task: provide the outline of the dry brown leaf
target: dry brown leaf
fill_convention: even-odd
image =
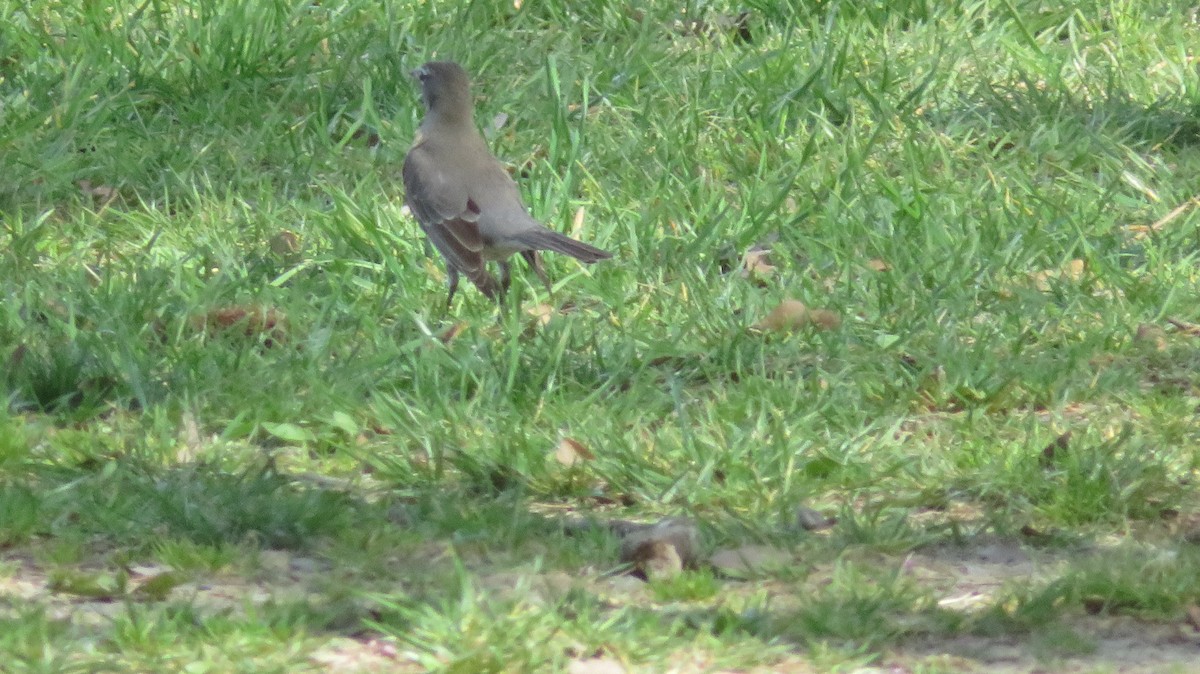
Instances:
[[[555,460],[560,464],[568,467],[576,465],[585,461],[589,461],[594,460],[595,456],[586,446],[570,437],[563,437],[557,446],[553,454]]]
[[[1029,273],[1029,278],[1037,289],[1044,292],[1050,290],[1054,281],[1062,281],[1077,282],[1083,279],[1086,268],[1086,261],[1077,258],[1067,262],[1060,269],[1052,270],[1043,270]]]
[[[681,557],[675,546],[668,542],[659,540],[645,541],[636,548],[631,558],[636,570],[648,580],[658,580],[670,578],[679,575],[683,569],[683,565]]]
[[[465,322],[458,322],[443,330],[437,337],[440,342],[444,344],[448,344],[464,331],[469,324]]]
[[[577,238],[581,236],[586,217],[586,207],[580,206],[576,211],[573,217],[571,232],[571,236]]]
[[[117,188],[107,185],[94,185],[88,180],[78,180],[78,185],[84,195],[92,198],[102,205],[106,205],[118,196]]]
[[[537,333],[538,330],[548,325],[556,314],[565,313],[548,304],[542,303],[538,303],[533,305],[526,307],[524,311],[529,316],[529,320],[524,329],[524,334],[529,337]]]
[[[1134,343],[1139,346],[1157,351],[1163,351],[1167,349],[1166,333],[1161,327],[1151,324],[1142,323],[1138,325],[1134,338]]]
[[[1079,281],[1084,277],[1084,273],[1086,269],[1086,262],[1082,259],[1075,258],[1071,260],[1063,267],[1062,274],[1064,278],[1073,281]]]
[[[269,246],[272,252],[276,255],[282,257],[292,257],[300,251],[300,240],[297,234],[288,230],[281,230],[270,239]]]
[[[811,323],[822,330],[833,330],[841,327],[841,318],[839,314],[831,310],[825,309],[812,309],[810,312]]]
[[[777,268],[769,263],[768,256],[770,251],[766,249],[752,249],[743,256],[742,265],[742,276],[747,278],[764,279],[774,274]]]
[[[768,332],[783,332],[796,330],[811,326],[821,330],[832,330],[841,326],[841,318],[839,314],[833,311],[825,309],[811,309],[799,301],[789,299],[784,301],[761,320],[752,326],[753,329]]]
[[[620,562],[634,565],[635,570],[649,578],[650,571],[671,573],[677,561],[680,568],[696,568],[700,561],[700,535],[696,524],[686,517],[669,517],[650,525],[634,524],[630,526],[617,526],[617,522],[609,525],[621,538]]]
[[[764,331],[784,331],[802,328],[809,324],[810,320],[809,309],[801,302],[789,299],[785,300],[760,321],[752,326],[753,329]]]
[[[1050,289],[1050,281],[1057,277],[1054,272],[1047,270],[1030,272],[1029,277],[1035,288],[1042,291],[1046,291]]]
[[[287,341],[287,319],[284,313],[272,307],[253,305],[235,305],[213,309],[202,315],[193,317],[190,322],[194,329],[213,335],[222,334],[233,334],[240,331],[246,338],[262,338],[264,346],[270,347]]]

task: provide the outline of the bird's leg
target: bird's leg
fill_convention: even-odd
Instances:
[[[531,250],[521,251],[521,255],[534,270],[548,293],[552,298],[552,287],[550,282],[544,269],[541,258],[537,251]]]
[[[500,269],[500,279],[498,291],[498,303],[503,313],[507,305],[507,297],[508,291],[511,285],[511,266],[507,260],[502,260],[497,263]]]
[[[499,267],[501,271],[500,287],[502,293],[506,293],[511,284],[511,267],[507,260],[503,260],[498,262]]]
[[[480,269],[478,273],[469,277],[470,279],[487,298],[494,300],[503,295],[503,289],[499,288],[495,279],[486,269]]]
[[[447,265],[448,293],[446,304],[446,310],[449,311],[451,307],[453,298],[455,295],[458,287],[459,279],[459,273],[453,266]]]

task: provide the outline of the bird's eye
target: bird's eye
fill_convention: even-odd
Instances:
[[[422,82],[426,81],[430,76],[427,70],[422,69],[417,72],[418,79]]]

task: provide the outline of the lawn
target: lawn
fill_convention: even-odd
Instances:
[[[770,672],[1194,671],[1200,655],[1200,14],[1182,0],[1119,0],[542,2],[0,0],[0,667],[7,672],[124,671]],[[552,294],[522,262],[503,308],[465,284],[447,311],[443,266],[404,207],[400,166],[424,111],[409,70],[433,58],[458,60],[475,78],[476,120],[540,221],[616,255],[591,267],[547,253]]]

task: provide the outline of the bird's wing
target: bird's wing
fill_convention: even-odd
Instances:
[[[430,240],[451,266],[473,279],[483,271],[484,262],[481,254],[484,245],[478,224],[480,209],[469,197],[464,186],[453,181],[434,165],[433,156],[419,143],[409,153],[405,160],[402,173],[406,191],[406,202]]]

